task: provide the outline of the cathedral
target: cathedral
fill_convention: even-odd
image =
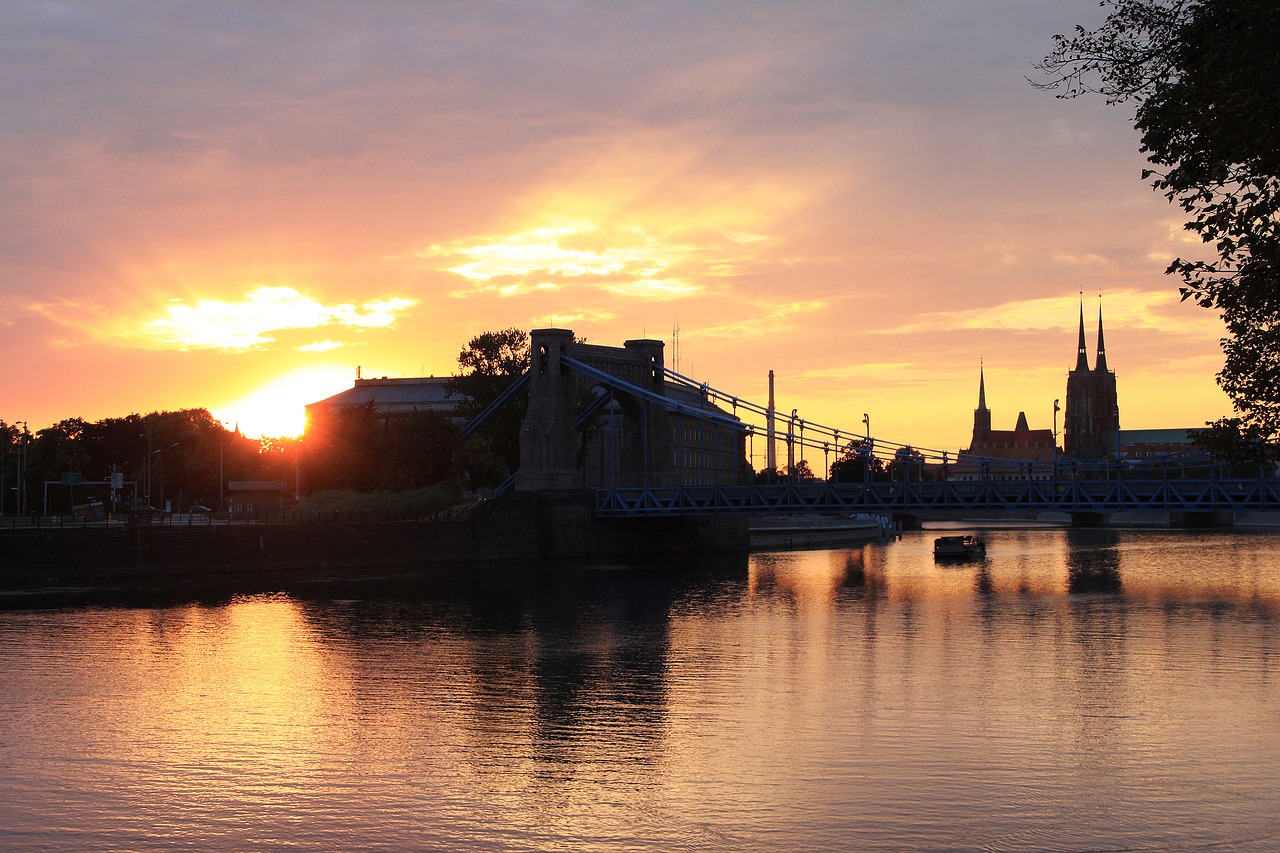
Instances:
[[[1077,361],[1074,369],[1068,373],[1064,427],[1064,454],[1067,459],[1089,460],[1116,456],[1119,433],[1119,415],[1115,372],[1108,370],[1105,353],[1101,307],[1099,311],[1096,365],[1090,370],[1086,348],[1083,307],[1081,307]]]
[[[1086,345],[1083,310],[1081,305],[1077,361],[1074,369],[1068,373],[1062,460],[1083,460],[1107,458],[1116,454],[1119,431],[1119,417],[1115,374],[1107,368],[1104,343],[1102,314],[1099,308],[1098,342],[1095,366],[1090,369]],[[1020,412],[1014,430],[993,430],[991,424],[991,412],[986,405],[984,372],[980,369],[979,401],[974,413],[973,434],[969,448],[961,451],[961,455],[1013,460],[1031,463],[1051,463],[1058,459],[1054,431],[1049,429],[1030,430],[1024,411]]]

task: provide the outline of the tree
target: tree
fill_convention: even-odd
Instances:
[[[815,476],[808,462],[802,459],[792,465],[787,466],[786,470],[786,474],[788,481],[801,483],[813,480]]]
[[[884,463],[873,455],[873,440],[864,438],[851,441],[843,447],[840,454],[831,467],[831,479],[843,483],[858,483],[870,480],[882,479],[884,475]]]
[[[757,485],[773,485],[784,481],[784,475],[775,468],[765,468],[758,472],[754,476],[754,483]]]
[[[391,488],[400,490],[420,488],[457,479],[458,434],[459,430],[450,417],[439,412],[413,412],[389,422],[391,450],[396,463],[392,472]]]
[[[1206,429],[1189,431],[1188,435],[1195,443],[1209,451],[1215,459],[1230,463],[1259,463],[1274,462],[1280,459],[1280,447],[1257,427],[1248,425],[1240,418],[1223,418],[1206,424]]]
[[[528,333],[516,328],[509,328],[501,331],[483,333],[473,338],[459,354],[458,362],[463,373],[450,379],[445,387],[460,397],[457,407],[457,416],[469,420],[482,412],[492,403],[530,366],[530,339]],[[505,463],[508,474],[515,472],[519,465],[519,433],[527,409],[528,395],[525,389],[511,399],[480,431],[480,447],[473,446],[468,453],[477,464],[468,466],[473,478],[493,479],[477,473],[486,467],[479,464],[486,450],[498,455]]]
[[[913,468],[917,470],[916,479],[921,481],[925,459],[923,453],[908,444],[897,449],[894,454],[893,460],[890,464],[891,479],[896,481],[900,479],[906,482],[911,482]]]
[[[1136,102],[1134,125],[1142,134],[1141,148],[1155,168],[1143,171],[1143,177],[1191,216],[1185,227],[1213,247],[1216,260],[1176,258],[1165,270],[1182,278],[1181,296],[1220,313],[1227,331],[1222,343],[1226,361],[1217,379],[1245,424],[1271,437],[1280,430],[1280,199],[1280,7],[1274,0],[1103,0],[1111,11],[1102,26],[1092,31],[1077,26],[1074,36],[1054,36],[1055,48],[1038,67],[1047,77],[1032,84],[1069,99],[1089,92],[1103,95],[1109,104]]]

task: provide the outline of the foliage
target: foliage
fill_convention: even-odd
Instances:
[[[530,361],[530,338],[527,332],[513,327],[500,331],[483,333],[471,339],[458,358],[461,374],[450,379],[446,387],[458,397],[457,416],[469,420],[482,412],[528,369]],[[527,410],[528,398],[527,390],[522,390],[489,420],[479,431],[479,442],[471,446],[466,454],[467,469],[476,483],[482,485],[496,485],[519,468],[519,433]],[[498,473],[491,464],[495,455],[502,460],[505,470]]]
[[[838,482],[859,482],[881,480],[887,476],[882,461],[874,456],[874,439],[854,439],[843,447],[836,460],[831,467],[831,479]]]
[[[786,481],[784,475],[775,468],[766,468],[755,473],[754,482],[755,485],[771,485]]]
[[[1277,226],[1280,194],[1280,8],[1275,0],[1105,0],[1110,12],[1103,25],[1093,32],[1077,26],[1074,36],[1054,36],[1055,48],[1038,67],[1048,78],[1033,84],[1068,98],[1087,93],[1101,93],[1109,103],[1136,102],[1134,125],[1142,133],[1141,149],[1156,168],[1142,172],[1154,187],[1191,216],[1185,227],[1212,246],[1217,260],[1176,258],[1165,271],[1182,278],[1181,296],[1220,313],[1227,331],[1222,343],[1226,359],[1217,379],[1246,424],[1274,437],[1280,429],[1280,231]]]
[[[787,466],[786,471],[786,475],[789,480],[793,482],[803,482],[814,479],[815,476],[808,462],[802,459],[792,465]]]
[[[315,414],[304,441],[303,490],[307,493],[332,490],[364,492],[413,489],[457,479],[458,429],[449,417],[436,412],[417,412],[395,417],[385,417],[370,403],[363,406],[346,407],[333,414]]]
[[[904,445],[895,451],[893,459],[890,463],[890,478],[895,481],[923,480],[923,476],[925,459],[923,453],[909,445]]]
[[[1224,418],[1206,424],[1206,429],[1189,431],[1188,436],[1198,445],[1211,453],[1216,460],[1234,463],[1258,463],[1280,461],[1280,444],[1272,440],[1257,425],[1246,423],[1242,418]]]
[[[263,454],[260,442],[227,430],[204,408],[103,419],[95,423],[72,417],[31,433],[24,424],[22,430],[0,423],[0,486],[5,493],[4,512],[15,513],[20,478],[28,512],[66,513],[72,505],[95,499],[109,504],[112,496],[109,482],[113,473],[122,474],[126,486],[116,495],[124,505],[171,504],[178,510],[197,503],[215,507],[227,481],[258,479],[291,480],[294,465],[280,454]],[[83,486],[62,486],[63,474],[80,474]]]

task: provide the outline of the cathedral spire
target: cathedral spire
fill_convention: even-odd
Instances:
[[[1088,363],[1083,314],[1083,304],[1081,300],[1080,311],[1078,353],[1077,362],[1075,368],[1076,371],[1088,371],[1089,367]]]
[[[1107,372],[1107,367],[1105,353],[1103,330],[1103,322],[1102,309],[1100,304],[1099,308],[1098,329],[1098,339],[1097,356],[1095,370],[1099,372]]]
[[[979,395],[978,410],[982,411],[986,411],[987,407],[985,395],[985,382],[983,365],[980,360],[980,384]]]

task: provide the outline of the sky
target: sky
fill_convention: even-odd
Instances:
[[[969,444],[981,365],[995,429],[1011,429],[1022,410],[1033,429],[1049,428],[1074,361],[1082,303],[1092,352],[1100,307],[1125,429],[1196,427],[1231,412],[1216,383],[1223,325],[1213,313],[1178,300],[1177,283],[1162,272],[1173,258],[1202,252],[1177,209],[1145,184],[1131,108],[1092,98],[1064,101],[1028,85],[1054,34],[1102,22],[1096,0],[842,0],[838,2],[625,2],[368,0],[291,2],[36,2],[0,0],[0,420],[40,426],[202,406],[249,434],[285,435],[301,428],[303,405],[349,388],[356,377],[451,375],[468,340],[486,330],[561,327],[604,346],[644,337],[667,340],[669,365],[716,388],[764,403],[769,369],[775,370],[777,407],[814,422],[861,433],[864,412],[877,438],[953,451]]]

